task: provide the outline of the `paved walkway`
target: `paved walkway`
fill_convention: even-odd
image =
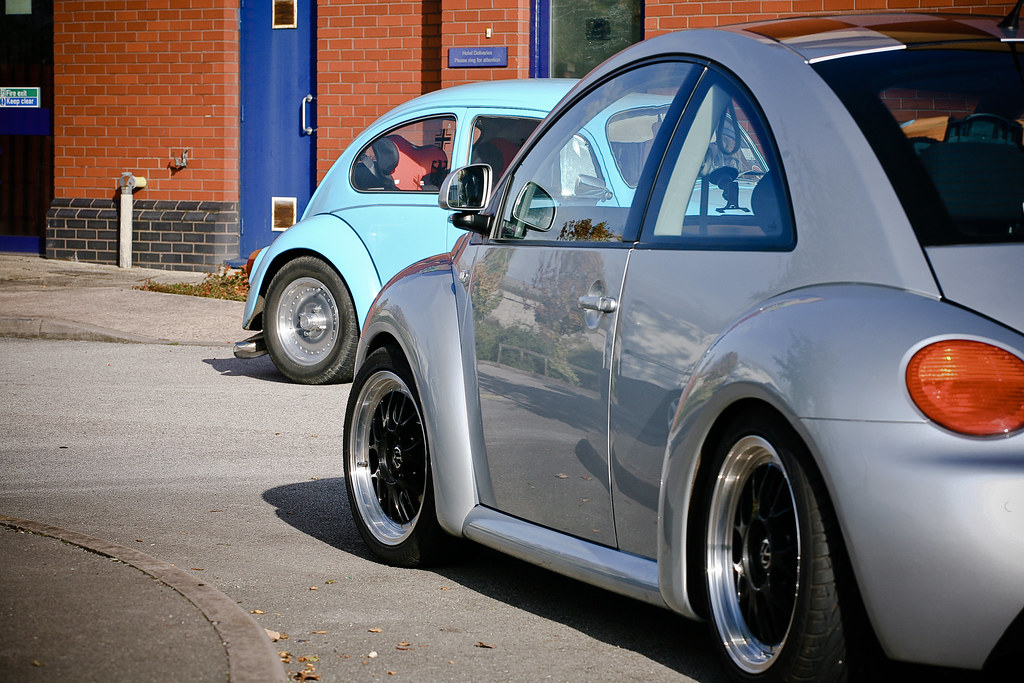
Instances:
[[[0,681],[229,681],[236,683],[284,680],[284,669],[263,629],[229,597],[180,569],[135,550],[44,523],[4,516],[0,509]],[[135,268],[129,269],[0,253],[0,336],[122,342],[227,345],[246,336],[240,325],[243,303],[143,291],[135,288],[148,280],[171,283],[202,281],[204,274]]]

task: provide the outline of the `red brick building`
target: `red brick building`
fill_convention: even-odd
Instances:
[[[36,112],[0,111],[0,249],[42,250],[48,257],[118,263],[118,180],[125,171],[147,178],[148,186],[134,192],[133,251],[135,265],[209,271],[273,239],[273,214],[267,193],[293,198],[300,213],[310,190],[350,140],[366,125],[389,108],[427,91],[470,81],[554,75],[580,75],[598,61],[636,40],[675,30],[801,14],[879,11],[952,11],[1006,15],[1012,2],[937,0],[459,0],[245,0],[167,0],[7,0],[0,28],[0,88],[39,87],[39,103]],[[298,150],[302,155],[285,178],[301,187],[277,191],[273,174],[285,165],[277,155]],[[471,48],[483,48],[497,66],[463,65],[456,58]],[[47,40],[52,39],[52,56],[46,64]]]

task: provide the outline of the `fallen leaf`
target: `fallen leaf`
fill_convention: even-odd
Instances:
[[[280,651],[278,654],[281,661],[286,664],[292,661],[291,657],[291,653],[284,651]]]
[[[311,591],[315,591],[318,590],[318,587],[316,586],[313,586],[309,587],[310,592]]]
[[[378,653],[375,651],[371,651],[368,655],[369,658],[376,658],[378,657]]]
[[[383,629],[379,627],[374,627],[367,630],[370,632],[373,633],[382,633]]]
[[[251,614],[254,614],[261,615],[265,613],[263,610],[255,609],[250,611]]]
[[[563,479],[567,479],[569,478],[568,475],[567,475],[563,473],[560,473],[556,475],[556,478]]]
[[[267,629],[264,629],[266,633],[271,640],[276,642],[281,639],[281,633]]]
[[[401,650],[408,650],[412,649],[412,644],[408,642],[404,641],[396,645],[396,649]]]
[[[328,634],[328,631],[326,630],[316,630],[312,631],[312,634]]]
[[[330,585],[331,584],[335,584],[336,582],[336,580],[329,580],[325,581],[325,583]]]
[[[392,675],[390,676],[397,675],[397,672],[392,670],[387,671],[387,675]]]
[[[496,646],[492,644],[488,644],[481,641],[476,641],[478,642],[474,645],[479,648],[492,649],[496,648],[494,647]]]
[[[189,568],[194,571],[204,571],[206,570],[202,568],[193,567]]]
[[[451,587],[443,586],[439,589],[443,591],[447,591],[452,590],[449,588]]]
[[[30,663],[35,667],[43,667],[44,665],[43,663],[37,660],[34,660]]]

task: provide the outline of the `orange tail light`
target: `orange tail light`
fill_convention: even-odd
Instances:
[[[928,345],[915,354],[907,367],[906,381],[912,400],[927,417],[950,430],[968,435],[985,436],[1008,434],[1024,427],[1024,361],[1012,353],[990,344],[967,340],[947,340]]]

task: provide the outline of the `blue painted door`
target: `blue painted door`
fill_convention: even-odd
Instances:
[[[245,259],[251,251],[267,245],[301,215],[313,191],[315,182],[315,0],[242,0],[240,9],[241,63],[241,143],[240,214],[241,220],[240,259]]]

